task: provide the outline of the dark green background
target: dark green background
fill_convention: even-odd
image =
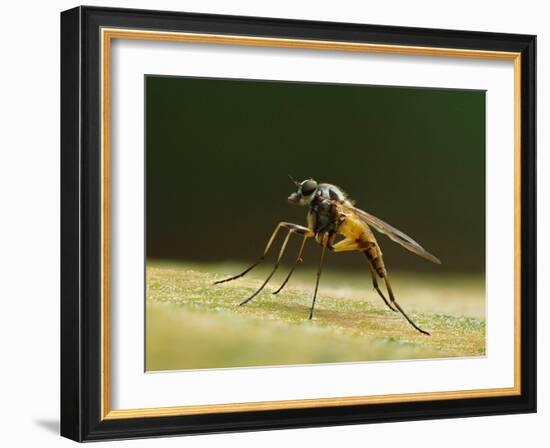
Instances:
[[[286,197],[295,189],[286,173],[298,179],[309,177],[338,185],[357,201],[357,205],[407,233],[443,261],[443,266],[436,266],[411,254],[383,236],[378,237],[389,269],[484,272],[485,258],[485,92],[458,90],[189,78],[146,76],[146,181],[147,257],[202,261],[251,261],[259,255],[277,222],[285,220],[305,225],[306,209],[287,204]],[[331,266],[364,269],[364,259],[355,254],[329,256]],[[305,256],[313,267],[318,261],[313,242]]]

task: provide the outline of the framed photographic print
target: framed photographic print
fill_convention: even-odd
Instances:
[[[80,7],[61,13],[62,326],[61,434],[77,441],[536,412],[535,36],[88,7]]]

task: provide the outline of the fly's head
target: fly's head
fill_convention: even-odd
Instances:
[[[291,178],[291,179],[297,187],[297,191],[292,193],[288,198],[289,203],[297,205],[308,206],[318,186],[318,184],[315,180],[311,179],[307,179],[301,182],[298,182]]]

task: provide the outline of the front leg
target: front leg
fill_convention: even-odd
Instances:
[[[238,274],[225,279],[214,282],[214,284],[218,284],[234,280],[244,276],[263,261],[268,253],[272,245],[274,240],[278,233],[280,229],[284,228],[290,231],[304,235],[308,235],[312,236],[312,232],[306,227],[291,223],[285,222],[280,222],[275,229],[270,238],[262,254],[258,260],[249,267],[242,272]]]
[[[242,306],[249,302],[259,294],[264,288],[266,286],[277,270],[279,266],[286,249],[289,240],[293,233],[300,234],[304,234],[304,243],[309,236],[311,236],[311,232],[307,229],[301,226],[293,225],[296,227],[291,227],[281,246],[278,257],[274,266],[271,272],[260,287],[250,296],[240,304]]]

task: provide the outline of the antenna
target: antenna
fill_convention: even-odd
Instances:
[[[295,180],[289,173],[288,176],[293,183],[297,186],[298,186],[301,184]]]

